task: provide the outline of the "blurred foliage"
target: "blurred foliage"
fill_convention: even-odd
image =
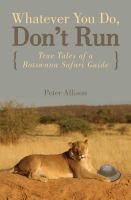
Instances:
[[[111,105],[107,106],[64,106],[48,107],[44,107],[38,108],[39,112],[41,117],[50,118],[50,121],[57,121],[57,118],[61,118],[64,116],[68,116],[73,117],[80,118],[86,121],[93,123],[131,123],[131,105]],[[45,121],[46,121],[46,119],[44,119]],[[47,118],[47,122],[48,120]]]
[[[34,129],[38,123],[39,119],[39,115],[37,109],[32,107],[30,108],[24,107],[24,105],[16,103],[16,102],[11,101],[0,105],[0,142],[4,143],[15,142],[23,135],[30,131]]]

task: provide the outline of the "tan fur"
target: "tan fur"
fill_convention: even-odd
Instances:
[[[14,173],[16,173],[27,176],[29,178],[38,180],[43,181],[47,181],[48,179],[69,178],[74,178],[72,177],[81,178],[97,179],[103,181],[108,181],[110,180],[106,178],[98,175],[96,170],[94,168],[91,163],[91,160],[88,154],[88,140],[86,139],[85,141],[81,141],[69,144],[71,145],[70,150],[62,154],[54,155],[31,155],[23,158],[14,168]]]

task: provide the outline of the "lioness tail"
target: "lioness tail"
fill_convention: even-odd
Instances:
[[[14,167],[8,169],[4,169],[0,170],[0,172],[8,172],[13,173],[14,171]]]

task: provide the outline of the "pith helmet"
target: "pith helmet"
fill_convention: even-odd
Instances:
[[[120,178],[121,177],[121,173],[119,171],[109,164],[104,164],[106,165],[101,166],[99,170],[98,169],[98,174],[102,175],[103,176],[107,177],[112,181],[114,181]]]

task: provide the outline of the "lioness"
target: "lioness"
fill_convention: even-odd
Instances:
[[[74,178],[72,177],[79,178],[83,178],[96,179],[104,181],[110,181],[110,180],[102,176],[98,175],[96,170],[94,168],[91,163],[91,160],[88,153],[88,142],[87,138],[85,141],[80,141],[68,144],[70,145],[70,149],[67,151],[61,154],[55,155],[31,155],[27,156],[20,160],[18,164],[17,164],[12,168],[7,171],[12,171],[12,172],[27,176],[29,178],[38,180],[43,181],[47,181],[48,179],[69,178]]]

